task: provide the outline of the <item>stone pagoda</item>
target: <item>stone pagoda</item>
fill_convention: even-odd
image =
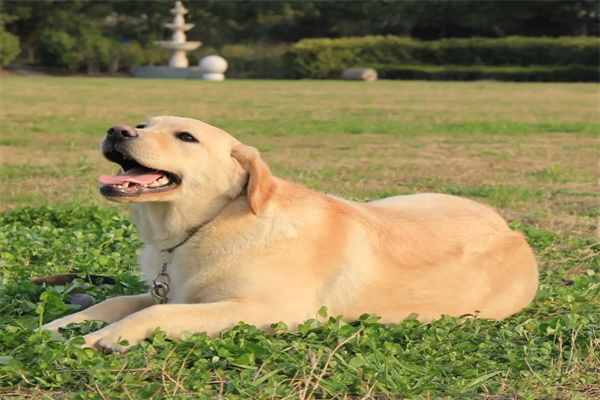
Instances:
[[[194,27],[195,24],[185,23],[184,15],[188,13],[188,10],[184,8],[181,1],[176,1],[175,7],[169,11],[175,16],[173,22],[165,24],[165,27],[173,31],[172,40],[170,41],[156,41],[155,44],[172,51],[172,55],[169,61],[169,67],[174,68],[187,68],[189,64],[186,54],[186,52],[196,50],[201,44],[201,42],[196,42],[186,41],[186,37],[185,32]]]

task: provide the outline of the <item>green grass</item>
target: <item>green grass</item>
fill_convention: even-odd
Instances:
[[[600,214],[597,181],[598,84],[527,84],[423,82],[379,82],[372,84],[340,82],[170,81],[115,79],[47,79],[1,78],[0,199],[0,398],[72,399],[281,398],[400,398],[579,399],[600,397],[600,246],[596,231]],[[169,340],[159,332],[126,355],[96,353],[32,331],[43,322],[74,311],[68,296],[84,291],[98,302],[119,295],[146,291],[135,262],[141,243],[123,208],[105,203],[96,192],[96,177],[115,168],[101,158],[97,147],[106,129],[116,123],[136,124],[149,115],[193,116],[224,128],[244,142],[258,147],[276,175],[324,191],[362,200],[429,191],[456,194],[495,206],[514,228],[524,232],[540,260],[541,286],[535,301],[520,314],[500,322],[448,317],[424,325],[412,320],[381,326],[374,315],[346,325],[333,315],[328,322],[307,321],[297,333],[289,333],[280,325],[265,333],[243,324],[212,339],[184,332],[183,340]],[[26,282],[29,278],[64,272],[78,272],[82,279],[66,286],[40,287]],[[99,287],[84,281],[90,273],[114,275],[118,283]],[[83,323],[64,332],[66,337],[82,334],[96,327]]]

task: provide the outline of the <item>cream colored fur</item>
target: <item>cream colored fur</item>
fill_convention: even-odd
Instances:
[[[256,149],[243,145],[224,131],[195,120],[175,117],[157,117],[149,120],[131,147],[131,154],[142,164],[177,174],[182,178],[182,185],[171,192],[144,195],[131,199],[131,216],[145,245],[139,261],[148,282],[159,272],[165,253],[171,282],[170,304],[156,305],[149,294],[111,299],[86,310],[50,323],[42,328],[55,330],[70,323],[101,319],[111,324],[85,337],[87,346],[125,352],[129,347],[116,344],[125,338],[135,346],[158,328],[175,338],[184,330],[214,335],[243,321],[268,331],[271,323],[283,321],[293,330],[306,319],[314,318],[320,307],[326,306],[330,314],[352,320],[364,313],[377,313],[384,322],[398,322],[415,312],[423,322],[445,315],[476,314],[483,318],[502,319],[518,312],[532,301],[538,285],[538,268],[533,254],[522,235],[509,229],[505,221],[490,208],[467,199],[432,193],[393,197],[367,203],[357,203],[319,193],[273,176]],[[190,229],[208,221],[206,225],[172,255],[160,251],[182,242]],[[191,132],[201,143],[185,143],[174,136],[180,131]]]

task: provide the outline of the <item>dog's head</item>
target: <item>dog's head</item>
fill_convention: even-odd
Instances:
[[[275,193],[276,185],[269,170],[256,149],[242,144],[224,131],[199,121],[186,118],[165,116],[152,118],[134,127],[117,125],[110,128],[102,142],[101,149],[105,157],[121,167],[117,176],[103,175],[98,179],[101,184],[100,193],[109,200],[122,203],[143,202],[192,202],[200,199],[235,198],[247,188],[249,206],[256,215]]]

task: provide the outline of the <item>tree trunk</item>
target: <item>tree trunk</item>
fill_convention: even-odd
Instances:
[[[38,33],[31,33],[29,36],[22,41],[22,48],[24,48],[26,53],[26,58],[27,62],[32,63],[36,62],[36,42],[38,37]]]
[[[28,44],[26,49],[27,57],[27,62],[32,63],[34,63],[36,59],[35,58],[35,46],[31,45],[33,44]]]
[[[109,73],[114,75],[115,74],[117,73],[120,67],[120,58],[122,58],[118,55],[117,55],[112,58],[110,63],[109,66]]]

